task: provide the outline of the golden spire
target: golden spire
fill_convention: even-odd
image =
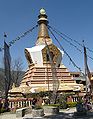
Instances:
[[[52,42],[52,41],[49,36],[48,31],[47,25],[48,23],[47,16],[45,10],[42,8],[40,11],[40,13],[38,17],[39,19],[38,20],[39,30],[37,39],[36,44],[36,45],[40,45],[45,44],[45,40],[46,38],[46,42],[49,44],[53,43]]]

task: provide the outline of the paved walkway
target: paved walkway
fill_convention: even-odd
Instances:
[[[16,118],[16,114],[5,113],[0,115],[0,119],[93,119],[93,115],[92,117],[86,117],[88,116],[82,117],[74,117],[74,112],[77,110],[74,108],[70,108],[72,109],[60,110],[59,114],[55,115],[45,115],[44,117],[40,118],[33,118],[31,114],[28,114],[21,118]]]

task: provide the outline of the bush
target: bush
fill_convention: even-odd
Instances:
[[[50,105],[45,104],[44,106],[48,106],[59,107],[61,105],[59,104],[48,104]]]
[[[5,109],[1,108],[0,111],[0,113],[4,113],[5,111]]]
[[[59,107],[61,108],[59,109],[66,109],[67,108],[67,104],[66,101],[62,101],[64,102],[61,102]]]
[[[0,113],[9,112],[11,110],[7,109],[7,110],[3,108],[1,108],[0,111]]]
[[[67,107],[67,102],[66,104],[67,99],[65,98],[67,98],[65,94],[62,94],[58,96],[56,102],[58,105],[59,103],[59,108],[62,109],[66,109]]]
[[[67,102],[67,106],[70,107],[75,107],[77,103],[78,102]]]

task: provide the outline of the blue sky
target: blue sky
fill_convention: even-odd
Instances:
[[[0,0],[0,47],[4,46],[3,45],[3,34],[5,31],[8,35],[8,38],[6,39],[7,43],[31,28],[37,24],[38,17],[39,13],[39,11],[41,8],[45,8],[47,15],[48,15],[49,25],[54,27],[63,33],[67,34],[74,40],[76,40],[82,44],[82,40],[86,41],[85,42],[85,45],[91,49],[92,50],[93,49],[93,45],[92,41],[93,37],[93,0]],[[27,47],[31,47],[35,45],[35,42],[37,38],[38,29],[35,29],[33,32],[18,41],[10,48],[11,54],[12,59],[16,59],[20,57],[23,61],[24,65],[24,70],[26,70],[27,66],[26,57],[25,59],[24,50]],[[73,60],[77,65],[79,67],[83,70],[84,69],[83,54],[79,53],[77,50],[62,39],[59,37],[57,38],[61,41],[60,42],[64,48],[66,50]],[[71,71],[78,71],[72,64],[65,54],[63,60],[64,65]],[[93,71],[93,61],[90,59],[88,59],[88,63],[91,71]],[[0,67],[2,67],[3,52],[0,52],[0,58],[1,64],[0,62]],[[55,45],[56,43],[57,47],[58,45],[53,37],[50,35]],[[93,57],[93,53],[88,52],[88,55],[92,57]],[[76,47],[78,47],[83,51],[82,47],[78,46]],[[78,44],[73,43],[75,42],[72,43],[76,45]]]

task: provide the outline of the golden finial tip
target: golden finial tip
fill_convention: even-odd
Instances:
[[[46,13],[45,9],[43,8],[40,9],[40,14],[45,15]]]

